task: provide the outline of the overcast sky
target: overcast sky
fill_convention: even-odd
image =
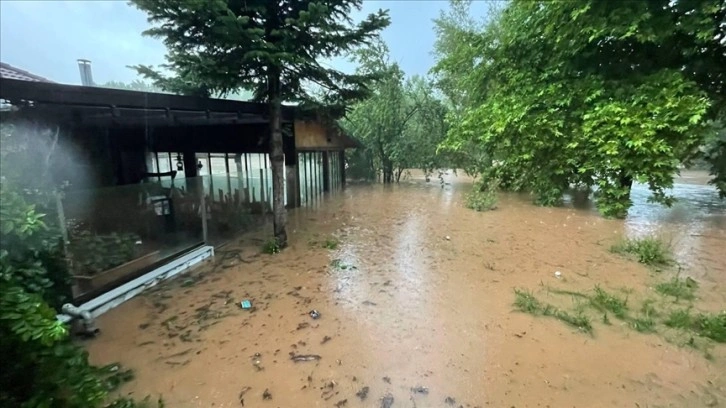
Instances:
[[[0,5],[0,61],[60,83],[81,84],[76,59],[85,58],[92,61],[94,82],[120,81],[129,82],[137,78],[135,72],[125,66],[137,64],[157,65],[164,62],[165,47],[160,41],[142,36],[141,32],[148,27],[145,14],[123,1],[49,1],[1,0]],[[392,24],[383,34],[394,60],[398,61],[407,74],[425,74],[433,64],[431,52],[435,38],[432,19],[448,6],[446,1],[428,0],[384,1],[366,1],[359,18],[381,8],[390,10]],[[486,9],[486,2],[475,3],[473,11],[482,15]],[[350,70],[352,66],[346,63],[339,63],[338,69]]]

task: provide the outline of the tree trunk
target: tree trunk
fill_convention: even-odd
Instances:
[[[287,215],[286,209],[284,203],[284,159],[283,142],[281,126],[282,106],[282,102],[280,96],[280,79],[279,70],[271,69],[268,75],[268,94],[270,109],[270,156],[272,172],[273,186],[273,223],[274,235],[278,245],[281,249],[287,247],[287,235],[286,231]]]

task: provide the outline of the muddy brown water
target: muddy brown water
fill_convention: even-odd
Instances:
[[[426,184],[420,177],[398,186],[352,186],[314,208],[291,213],[290,248],[275,256],[261,255],[258,237],[247,235],[219,250],[214,260],[99,317],[101,336],[85,344],[95,364],[118,362],[135,371],[136,378],[119,390],[123,395],[163,397],[167,407],[242,407],[288,407],[459,407],[697,407],[726,405],[726,345],[713,345],[710,360],[699,350],[677,344],[661,334],[642,334],[617,321],[608,326],[593,320],[594,335],[585,334],[556,320],[519,313],[513,309],[514,288],[529,289],[544,301],[552,297],[545,287],[587,291],[597,284],[611,291],[627,290],[631,302],[657,296],[651,287],[676,272],[657,272],[608,252],[609,245],[622,235],[656,233],[672,241],[684,273],[700,281],[696,308],[715,312],[726,308],[726,209],[712,190],[684,177],[675,187],[683,201],[671,210],[649,205],[636,186],[634,210],[626,221],[600,219],[592,210],[577,208],[538,208],[523,196],[502,195],[498,210],[480,214],[463,208],[463,195],[470,187],[470,178],[449,174],[443,189],[436,180]],[[332,236],[341,243],[335,250],[325,249],[321,243]],[[241,310],[238,301],[249,298],[256,310]],[[308,315],[311,308],[321,312],[317,320]],[[290,356],[313,355],[296,362]]]

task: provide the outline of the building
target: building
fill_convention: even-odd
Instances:
[[[13,108],[2,112],[2,122],[26,125],[56,128],[64,159],[54,163],[52,173],[56,183],[68,182],[68,187],[61,199],[66,238],[72,255],[76,301],[81,302],[115,289],[203,247],[219,245],[239,233],[260,224],[271,210],[272,180],[268,154],[269,130],[266,104],[84,86],[59,84],[2,63],[0,73],[0,99]],[[342,189],[345,183],[344,150],[358,145],[334,124],[301,117],[294,107],[286,106],[282,110],[285,165],[285,195],[288,208],[310,205],[329,193]]]

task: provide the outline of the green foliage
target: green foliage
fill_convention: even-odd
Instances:
[[[666,325],[673,328],[677,328],[685,330],[691,330],[700,336],[705,337],[720,343],[726,343],[726,310],[719,313],[704,313],[694,314],[688,309],[672,310],[665,323]]]
[[[68,248],[73,262],[73,270],[76,275],[88,276],[92,276],[128,262],[134,259],[138,256],[136,242],[141,239],[137,234],[131,233],[114,233],[102,235],[93,234],[88,231],[82,231],[73,237]]]
[[[628,309],[627,304],[627,299],[623,299],[607,292],[598,286],[594,287],[594,294],[590,300],[592,305],[603,311],[608,311],[620,319],[626,319]]]
[[[431,83],[422,77],[416,76],[406,80],[403,72],[397,64],[390,61],[388,47],[381,40],[355,54],[359,64],[358,75],[381,78],[370,84],[371,97],[353,106],[343,125],[347,132],[363,143],[365,147],[348,155],[351,166],[349,174],[353,177],[372,181],[380,174],[384,183],[398,182],[406,169],[418,168],[429,174],[438,168],[445,167],[446,158],[437,153],[437,146],[445,137],[447,126],[444,120],[447,108],[435,97]]]
[[[339,242],[338,240],[332,238],[328,238],[323,242],[322,247],[330,250],[334,250],[338,248]]]
[[[488,181],[481,179],[475,183],[471,192],[466,195],[466,207],[479,212],[492,210],[496,209],[497,201],[497,190],[499,186],[499,182],[493,179]]]
[[[678,309],[670,312],[667,318],[664,323],[669,327],[683,329],[687,329],[691,327],[693,323],[694,318],[688,309]]]
[[[717,22],[726,14],[726,7],[720,0],[674,1],[669,3],[576,1],[560,2],[515,0],[506,4],[502,12],[494,13],[484,28],[442,17],[437,23],[442,46],[458,38],[462,45],[439,51],[435,71],[441,79],[439,87],[447,94],[466,96],[457,100],[462,109],[449,114],[451,127],[441,149],[463,153],[475,151],[499,164],[498,172],[505,188],[510,184],[533,193],[540,205],[556,205],[569,186],[597,187],[596,197],[599,210],[607,217],[624,217],[630,205],[630,188],[635,181],[646,183],[652,192],[653,200],[670,206],[674,199],[666,194],[681,163],[691,160],[713,132],[706,120],[722,113],[725,76],[719,67],[725,63],[726,45],[719,36],[721,29]],[[466,2],[456,2],[452,6],[452,15],[461,15]]]
[[[276,238],[271,238],[264,242],[264,243],[262,247],[262,252],[270,255],[280,253],[281,249],[280,245]]]
[[[645,237],[641,238],[625,239],[618,242],[610,248],[611,252],[624,255],[633,255],[641,263],[652,266],[665,266],[670,265],[673,261],[669,245],[662,240],[656,237]]]
[[[547,316],[556,318],[571,326],[588,333],[592,333],[593,329],[591,319],[580,310],[575,312],[574,314],[547,304],[541,302],[530,292],[518,289],[515,289],[515,300],[514,305],[518,310],[535,315]]]
[[[0,203],[2,207],[2,227],[0,231],[0,349],[6,361],[0,377],[0,405],[24,407],[49,406],[50,401],[55,401],[53,406],[74,407],[88,407],[97,406],[105,399],[106,393],[87,361],[86,353],[70,343],[67,330],[63,324],[56,320],[56,314],[44,298],[49,294],[48,289],[52,286],[47,277],[45,266],[36,254],[39,243],[34,239],[45,227],[41,220],[42,216],[18,194],[9,190],[7,185],[0,185]]]
[[[669,281],[660,283],[655,286],[655,290],[663,295],[675,297],[677,301],[678,299],[688,300],[693,300],[695,297],[695,291],[698,287],[698,283],[696,281],[689,277],[685,279],[681,279],[676,276]]]

